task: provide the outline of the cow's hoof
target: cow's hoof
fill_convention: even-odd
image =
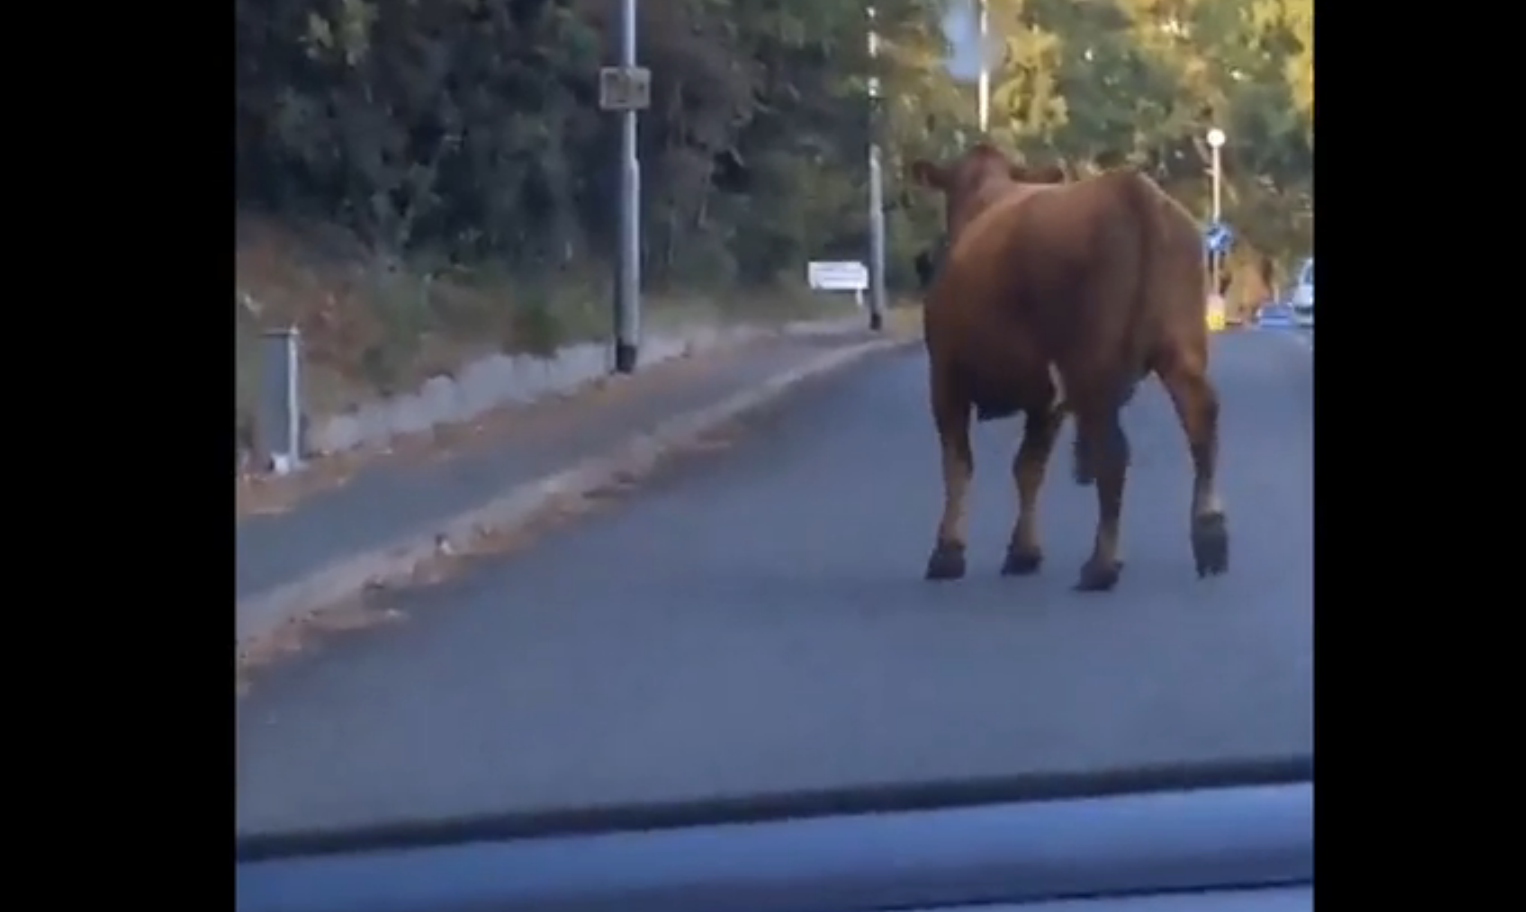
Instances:
[[[940,581],[961,579],[966,572],[965,548],[963,544],[946,542],[940,542],[935,547],[929,558],[925,575],[926,580]]]
[[[1022,576],[1034,574],[1040,569],[1043,559],[1042,552],[1036,548],[1010,547],[1007,552],[1000,573],[1004,576]]]
[[[1075,590],[1081,592],[1109,592],[1117,585],[1124,564],[1120,561],[1104,561],[1093,557],[1083,565],[1078,582],[1074,586]]]
[[[1226,516],[1222,511],[1194,516],[1191,531],[1191,539],[1197,574],[1201,578],[1223,574],[1228,570],[1228,551],[1229,539]]]

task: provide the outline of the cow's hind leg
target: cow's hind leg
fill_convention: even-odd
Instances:
[[[1074,481],[1079,485],[1084,487],[1093,484],[1095,480],[1095,471],[1091,463],[1086,438],[1078,432],[1073,441],[1072,471]],[[1135,382],[1127,387],[1122,399],[1122,404],[1127,405],[1132,399],[1139,383]]]
[[[1198,577],[1224,574],[1228,568],[1228,534],[1226,514],[1216,486],[1219,404],[1217,392],[1207,375],[1204,358],[1178,357],[1171,359],[1157,372],[1173,403],[1189,447],[1194,469],[1194,483],[1191,508],[1191,540]]]
[[[1085,487],[1095,483],[1095,472],[1086,443],[1082,436],[1078,432],[1073,440],[1072,465],[1072,475],[1076,484]]]
[[[1098,405],[1087,404],[1076,409],[1076,433],[1083,439],[1089,463],[1094,471],[1099,513],[1092,555],[1083,566],[1075,588],[1079,591],[1110,591],[1121,576],[1122,564],[1118,556],[1120,517],[1129,459],[1129,444],[1121,424],[1119,408],[1116,401]]]
[[[1042,552],[1037,533],[1037,500],[1056,438],[1065,414],[1057,410],[1029,410],[1026,414],[1023,437],[1013,463],[1013,474],[1018,496],[1018,513],[1001,571],[1002,575],[1026,575],[1036,572],[1042,564]]]
[[[950,580],[962,578],[966,571],[966,540],[965,531],[967,494],[973,471],[973,458],[970,441],[970,421],[971,403],[936,369],[931,379],[932,395],[932,409],[940,445],[944,492],[944,504],[934,547],[928,560],[925,575],[928,580]]]

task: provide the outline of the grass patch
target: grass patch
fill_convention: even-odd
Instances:
[[[303,396],[314,414],[335,414],[376,398],[416,388],[431,376],[450,373],[472,360],[494,352],[549,354],[571,343],[609,339],[613,332],[612,278],[606,266],[591,266],[550,276],[527,276],[491,267],[464,269],[370,254],[346,234],[322,225],[295,226],[244,217],[238,221],[235,264],[236,435],[241,448],[252,445],[260,334],[266,329],[295,325],[302,331],[304,354]],[[657,289],[642,294],[644,334],[700,325],[766,325],[853,313],[849,297],[812,295],[802,286],[782,285],[766,292]]]

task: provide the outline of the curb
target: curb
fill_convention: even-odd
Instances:
[[[580,348],[595,352],[603,348],[602,367],[596,366],[599,357],[583,360],[589,369],[519,395],[500,388],[481,404],[484,411],[530,403],[575,392],[611,374],[613,349],[597,343],[583,342],[559,346],[547,360],[530,355],[499,353],[474,359],[449,372],[436,373],[423,382],[395,394],[360,403],[336,413],[312,414],[304,408],[300,443],[303,459],[335,457],[374,447],[385,447],[395,440],[474,420],[480,413],[460,414],[438,408],[438,384],[444,381],[445,397],[462,397],[461,377],[497,359],[527,359],[541,365],[573,357]],[[693,324],[655,333],[645,344],[663,353],[644,352],[642,365],[652,366],[692,356],[712,354],[770,339],[821,338],[853,334],[863,330],[864,317],[856,315],[795,320],[775,325],[742,324],[724,325]],[[257,456],[254,449],[239,447],[236,456],[236,476],[271,478],[300,473],[303,463],[278,467]],[[400,420],[396,413],[407,405],[426,409],[425,418]],[[381,423],[384,432],[365,431],[364,425]],[[351,430],[341,433],[333,428],[347,425]]]
[[[850,365],[871,355],[912,345],[916,339],[879,339],[828,352],[721,402],[668,419],[649,432],[633,436],[610,453],[582,460],[569,469],[510,486],[485,504],[438,521],[391,544],[338,560],[272,590],[237,602],[235,608],[236,647],[244,647],[286,625],[353,598],[370,589],[408,580],[416,570],[440,553],[461,552],[483,531],[512,532],[558,499],[589,494],[629,476],[646,472],[670,451],[692,443],[721,426],[782,398],[796,386]]]

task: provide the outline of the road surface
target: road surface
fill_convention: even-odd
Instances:
[[[682,460],[618,503],[441,585],[391,596],[402,621],[338,636],[261,674],[238,704],[237,825],[239,832],[305,829],[487,812],[750,794],[766,791],[1288,753],[1312,748],[1312,380],[1310,351],[1291,335],[1246,332],[1217,337],[1214,370],[1223,398],[1222,483],[1233,536],[1230,574],[1202,582],[1193,573],[1187,530],[1190,472],[1184,444],[1164,392],[1151,380],[1124,417],[1135,455],[1125,507],[1125,576],[1112,594],[1069,591],[1092,540],[1095,494],[1070,483],[1064,439],[1045,488],[1041,523],[1048,560],[1036,578],[997,576],[1014,506],[1008,468],[1018,428],[1011,420],[978,427],[967,579],[947,584],[921,580],[941,497],[920,349],[882,357],[819,383],[748,426],[729,448]]]

